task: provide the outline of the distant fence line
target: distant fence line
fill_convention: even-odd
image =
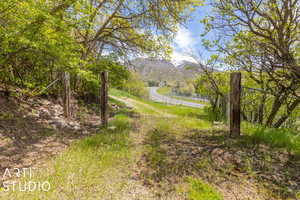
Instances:
[[[204,101],[208,101],[209,100],[208,97],[200,95],[193,95],[191,96],[181,95],[177,93],[173,92],[172,92],[168,95],[171,96],[178,97],[182,97],[194,100]]]

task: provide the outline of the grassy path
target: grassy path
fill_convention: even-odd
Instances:
[[[158,115],[168,117],[178,117],[175,115],[171,114],[164,112],[163,112],[157,108],[148,104],[130,98],[124,97],[120,97],[112,96],[113,95],[109,96],[114,99],[124,103],[129,107],[134,108],[135,110],[143,115]]]
[[[179,118],[184,117],[183,112],[173,109],[177,107],[171,107],[159,104],[153,104],[135,99],[119,95],[112,98],[124,103],[128,106],[133,108],[138,114],[131,115],[132,111],[128,110],[121,110],[109,124],[109,128],[101,130],[97,135],[91,136],[73,143],[65,152],[56,157],[49,160],[47,164],[47,168],[35,169],[32,177],[19,178],[15,177],[15,182],[8,182],[0,191],[0,199],[11,200],[20,199],[24,200],[39,199],[81,199],[85,200],[92,199],[122,199],[126,200],[139,199],[157,199],[156,193],[152,187],[148,187],[141,178],[142,174],[145,169],[140,162],[148,147],[144,144],[146,135],[156,129],[160,119],[171,120],[175,122]],[[23,192],[19,190],[29,190],[29,186],[30,182],[50,185],[50,190],[45,192],[42,188],[29,192]],[[163,198],[165,199],[175,199],[176,193],[170,193]],[[4,191],[9,188],[9,192]]]
[[[285,182],[275,183],[272,179],[265,180],[271,170],[277,170],[275,174],[280,174],[290,181],[294,181],[295,177],[286,176],[286,170],[297,177],[297,168],[286,167],[283,173],[278,162],[278,151],[274,155],[267,147],[255,149],[247,139],[233,139],[226,137],[226,126],[214,126],[206,120],[205,115],[201,109],[191,108],[180,106],[171,106],[139,99],[118,91],[111,91],[111,97],[124,103],[132,109],[122,108],[110,122],[107,129],[103,129],[97,134],[73,143],[63,154],[49,160],[47,167],[37,170],[32,177],[17,179],[19,183],[23,183],[22,188],[27,181],[40,182],[48,182],[51,186],[51,191],[20,192],[19,188],[5,192],[3,187],[0,191],[0,199],[11,200],[36,200],[41,199],[52,200],[56,199],[65,200],[148,200],[220,200],[245,199],[270,200],[287,199],[293,195],[283,193]],[[281,159],[286,154],[281,154]]]

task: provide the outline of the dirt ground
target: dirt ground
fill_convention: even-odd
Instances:
[[[0,176],[0,183],[4,181],[2,176],[6,168],[25,168],[42,167],[46,160],[63,151],[73,141],[79,139],[88,135],[96,133],[101,124],[100,119],[96,114],[85,109],[80,108],[76,103],[72,110],[77,117],[68,120],[63,117],[63,109],[57,101],[53,100],[48,100],[40,98],[29,99],[25,101],[12,97],[9,98],[0,96]]]

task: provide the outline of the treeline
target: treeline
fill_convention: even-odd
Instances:
[[[13,0],[0,1],[0,84],[9,94],[11,86],[16,86],[28,95],[38,95],[42,93],[50,93],[58,96],[64,88],[63,83],[69,85],[72,92],[85,97],[98,95],[100,86],[99,73],[103,71],[109,71],[109,82],[110,86],[126,88],[137,93],[134,88],[129,88],[131,84],[126,84],[126,80],[137,81],[136,75],[128,73],[125,61],[137,55],[166,56],[170,55],[170,41],[176,31],[178,24],[184,22],[195,7],[200,5],[201,0],[186,0],[182,1],[162,0],[29,0],[25,1]]]
[[[214,8],[212,14],[202,21],[206,27],[207,32],[214,30],[219,37],[213,41],[204,40],[204,45],[209,49],[216,52],[208,64],[212,68],[218,65],[233,71],[240,70],[243,74],[242,83],[243,87],[242,108],[242,116],[245,120],[270,127],[289,127],[293,126],[300,116],[300,50],[299,41],[300,35],[299,31],[300,25],[300,0],[264,0],[254,1],[233,0],[212,1],[211,6]],[[214,72],[211,70],[206,70],[203,76],[199,78],[198,83],[200,92],[208,94],[210,97],[213,111],[221,114],[221,118],[226,116],[226,110],[229,88],[228,89],[229,77],[225,72]]]

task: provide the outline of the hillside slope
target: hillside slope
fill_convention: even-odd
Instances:
[[[201,68],[199,68],[197,64],[186,61],[184,61],[180,64],[177,66],[165,60],[161,60],[150,58],[138,58],[132,61],[131,60],[132,66],[132,68],[138,72],[142,77],[144,81],[156,81],[160,82],[165,81],[169,82],[172,81],[184,81],[190,79],[192,79],[199,75],[202,71]]]

